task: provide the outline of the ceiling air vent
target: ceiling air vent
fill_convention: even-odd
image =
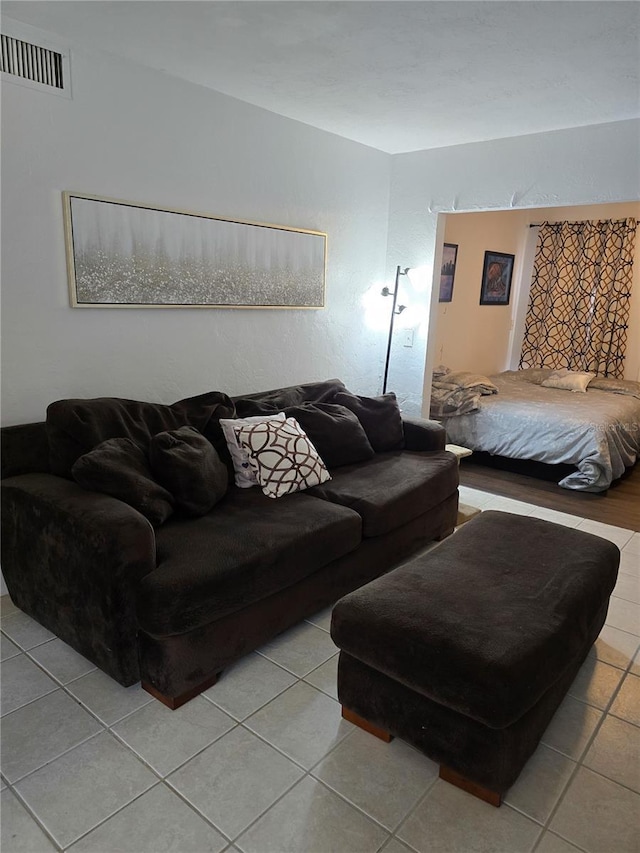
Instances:
[[[0,70],[11,75],[60,90],[64,90],[63,67],[63,54],[1,33],[1,47]]]

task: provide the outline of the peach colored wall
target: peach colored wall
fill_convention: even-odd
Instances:
[[[544,221],[614,219],[633,217],[640,221],[640,202],[620,203],[480,213],[447,214],[445,229],[445,242],[459,244],[452,303],[439,303],[435,361],[451,368],[494,373],[508,368],[510,335],[516,294],[520,283],[521,265],[529,223]],[[510,302],[509,306],[479,306],[480,284],[485,249],[516,254]],[[636,238],[633,284],[625,370],[626,378],[640,380],[640,237]]]
[[[514,301],[514,287],[519,275],[519,258],[522,254],[520,245],[528,217],[528,211],[450,214],[446,216],[445,242],[459,245],[458,249],[452,302],[439,304],[435,362],[456,370],[471,370],[488,374],[498,372],[507,368],[508,346]],[[516,255],[509,306],[479,304],[484,255],[487,250]]]

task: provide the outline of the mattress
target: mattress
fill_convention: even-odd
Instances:
[[[478,410],[467,414],[442,419],[449,441],[476,450],[515,459],[528,459],[553,464],[564,463],[573,465],[578,469],[560,481],[559,485],[565,488],[593,492],[603,491],[629,467],[635,464],[640,454],[640,398],[632,394],[587,388],[587,392],[576,392],[544,387],[529,379],[526,371],[506,371],[490,377],[499,393],[481,397]]]

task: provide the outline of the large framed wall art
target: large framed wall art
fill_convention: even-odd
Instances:
[[[257,223],[224,219],[214,216],[68,192],[63,192],[65,233],[70,296],[72,307],[173,307],[324,308],[327,235],[321,232]]]

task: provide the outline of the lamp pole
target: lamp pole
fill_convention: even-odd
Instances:
[[[394,290],[392,294],[387,287],[383,288],[382,293],[383,296],[393,295],[392,308],[390,322],[387,348],[383,382],[383,395],[386,391],[392,342],[395,317],[398,314],[402,313],[406,306],[400,305],[396,308],[399,286],[399,279],[401,275],[406,275],[410,268],[406,267],[403,271],[398,264],[396,271]]]

